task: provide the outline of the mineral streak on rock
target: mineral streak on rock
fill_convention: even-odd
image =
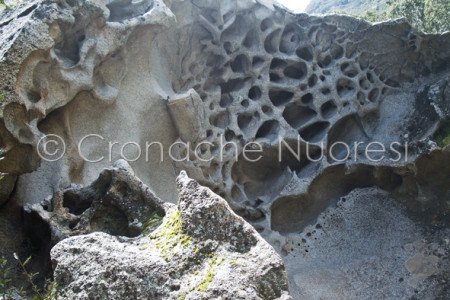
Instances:
[[[388,298],[449,298],[449,281],[450,145],[450,33],[428,35],[416,31],[402,19],[374,24],[346,16],[330,15],[321,17],[290,13],[270,0],[164,0],[32,0],[0,11],[0,213],[5,217],[0,228],[0,239],[10,252],[21,250],[8,228],[19,222],[17,236],[33,246],[27,247],[47,258],[50,245],[75,234],[94,234],[66,239],[52,251],[59,264],[55,273],[69,299],[89,276],[73,271],[72,264],[93,272],[91,279],[96,290],[124,295],[124,282],[134,282],[133,291],[138,295],[141,280],[151,282],[154,297],[209,297],[217,287],[219,295],[242,292],[242,297],[282,298],[287,285],[270,285],[282,277],[282,265],[275,257],[277,274],[261,274],[265,289],[249,283],[248,273],[231,272],[235,263],[221,263],[220,253],[236,255],[258,267],[273,255],[253,230],[257,230],[284,258],[293,298],[373,298],[373,294]],[[211,147],[200,147],[201,155],[212,160],[171,161],[167,156],[161,163],[159,151],[151,151],[148,158],[110,167],[110,160],[120,159],[120,145],[107,154],[108,142],[145,144],[156,141],[167,150],[175,142],[191,142],[192,149],[172,148],[175,158],[195,158],[194,148],[207,141]],[[50,134],[60,135],[66,146],[65,156],[56,162],[47,162],[38,156],[42,136]],[[169,261],[180,262],[183,255],[197,259],[195,239],[206,249],[200,258],[199,274],[192,275],[171,265]],[[380,141],[387,149],[384,159],[369,159],[357,145]],[[251,141],[262,145],[262,158],[255,163],[244,158],[243,148]],[[301,149],[300,161],[285,147],[279,160],[279,137],[295,150]],[[112,251],[115,270],[110,273],[102,245]],[[129,254],[146,260],[144,266],[130,258],[122,265],[122,246]],[[100,285],[94,278],[115,273],[117,281]],[[152,279],[143,270],[161,266],[168,268]],[[350,146],[348,159],[342,148],[332,146],[340,141]],[[89,134],[102,135],[84,140],[82,157],[77,146]],[[26,208],[23,219],[17,217],[17,206]],[[64,274],[74,275],[74,289],[68,283]],[[219,287],[228,275],[236,283]],[[43,228],[45,234],[33,235],[32,227]],[[82,158],[106,158],[92,164]],[[97,258],[100,268],[85,263]],[[179,210],[165,202],[176,203],[179,195]],[[146,243],[149,255],[139,252]],[[432,267],[423,268],[425,262],[432,262]],[[390,218],[399,220],[398,229]],[[208,257],[209,250],[220,256]],[[62,248],[73,254],[63,256]],[[244,255],[255,252],[253,260]],[[230,143],[222,150],[220,142]],[[124,277],[115,271],[125,269]],[[405,154],[396,160],[398,151]],[[176,176],[185,170],[176,183]]]

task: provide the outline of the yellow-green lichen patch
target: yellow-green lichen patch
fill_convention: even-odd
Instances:
[[[224,260],[223,258],[219,259],[218,257],[214,256],[213,256],[210,261],[205,275],[201,281],[194,290],[198,291],[203,292],[207,290],[210,284],[213,280],[215,275],[214,270],[216,267],[222,264]]]
[[[143,224],[143,231],[145,232],[152,228],[160,224],[163,218],[164,217],[159,216],[157,212],[153,212],[150,216],[148,220]]]
[[[440,129],[436,132],[435,137],[436,142],[440,147],[444,147],[448,145],[450,145],[450,122],[447,122],[442,125]]]
[[[164,218],[161,225],[153,232],[149,236],[153,241],[156,247],[161,251],[163,258],[168,262],[169,258],[181,248],[182,251],[189,247],[191,243],[191,239],[188,235],[184,234],[181,225],[180,211],[176,210],[168,215]]]

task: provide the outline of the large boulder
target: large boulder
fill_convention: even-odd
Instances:
[[[170,210],[164,218],[160,219],[154,217],[148,222],[149,226],[144,234],[134,239],[112,236],[105,233],[96,233],[68,238],[56,245],[50,252],[54,266],[54,275],[61,299],[188,299],[289,299],[287,277],[282,260],[269,244],[263,240],[253,228],[231,210],[226,201],[207,188],[201,186],[182,172],[177,181],[180,195],[178,207]]]

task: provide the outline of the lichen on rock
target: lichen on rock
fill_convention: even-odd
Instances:
[[[289,299],[287,278],[282,260],[248,223],[231,211],[225,200],[203,187],[183,173],[178,178],[180,197],[178,208],[169,207],[161,225],[149,233],[145,233],[135,238],[114,237],[105,233],[93,233],[88,235],[71,237],[60,242],[50,251],[55,268],[55,281],[58,287],[61,299],[70,299],[74,297],[87,298],[94,295],[97,297],[145,299],[149,297],[156,299],[208,299],[220,297],[238,299]],[[221,232],[218,236],[199,234],[205,228],[217,228],[218,223],[234,230]],[[236,239],[250,240],[253,242],[245,247],[236,247]],[[238,231],[242,231],[240,235],[232,235]],[[189,224],[188,229],[182,224]],[[210,218],[212,213],[216,218]]]

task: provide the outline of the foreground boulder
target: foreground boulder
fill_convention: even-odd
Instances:
[[[207,188],[201,186],[182,172],[177,181],[180,196],[178,206],[170,208],[162,219],[155,215],[146,223],[147,228],[143,235],[133,239],[122,237],[116,237],[100,232],[65,239],[52,249],[51,254],[55,269],[54,276],[62,299],[196,299],[289,299],[287,277],[282,260],[248,223],[231,211],[226,201]]]

